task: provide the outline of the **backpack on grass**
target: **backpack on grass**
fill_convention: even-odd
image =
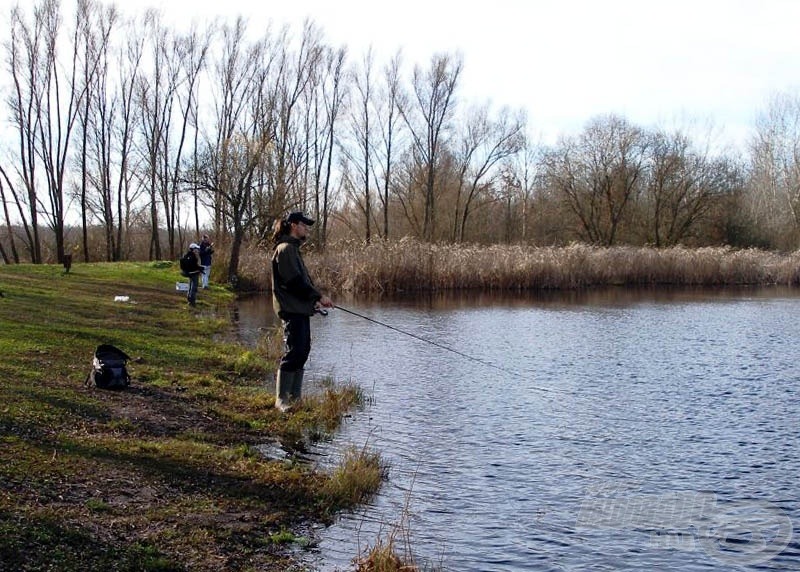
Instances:
[[[110,344],[102,344],[95,350],[92,369],[87,376],[86,381],[87,386],[94,383],[96,387],[106,389],[121,389],[130,386],[130,376],[127,370],[126,365],[130,357],[121,350]]]

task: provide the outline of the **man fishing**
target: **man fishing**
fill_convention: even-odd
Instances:
[[[318,291],[311,280],[301,256],[300,249],[314,221],[298,210],[275,221],[272,239],[274,246],[272,258],[272,279],[273,307],[283,325],[285,350],[281,358],[276,376],[276,408],[284,412],[301,397],[304,369],[311,348],[310,317],[317,309],[334,307],[332,300]]]

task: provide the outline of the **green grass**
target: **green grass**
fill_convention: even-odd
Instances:
[[[307,520],[324,520],[353,501],[331,495],[332,483],[343,479],[339,471],[324,474],[302,463],[264,459],[255,446],[278,440],[295,447],[332,434],[344,413],[362,399],[357,387],[331,384],[318,396],[306,400],[288,416],[274,410],[273,379],[276,345],[268,339],[253,349],[235,344],[228,318],[234,295],[218,285],[199,293],[198,306],[190,309],[174,285],[180,274],[170,263],[121,263],[117,264],[75,264],[68,275],[55,265],[0,266],[0,482],[0,569],[19,570],[283,570],[291,565],[291,550],[282,542],[263,542]],[[131,356],[132,387],[124,391],[106,391],[84,385],[97,344],[113,343]],[[131,297],[128,303],[113,301],[119,294]]]

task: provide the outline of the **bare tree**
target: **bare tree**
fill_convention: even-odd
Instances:
[[[315,208],[315,215],[322,221],[318,228],[319,235],[316,237],[321,247],[324,247],[327,240],[328,221],[331,205],[331,190],[332,166],[334,151],[336,126],[342,105],[347,95],[347,91],[344,85],[344,68],[346,61],[347,50],[343,47],[337,50],[327,50],[326,75],[328,81],[323,81],[323,100],[325,107],[325,127],[324,140],[326,144],[324,177],[316,176],[315,196],[314,200]]]
[[[211,29],[204,31],[194,28],[184,36],[178,38],[176,45],[176,51],[179,77],[178,88],[176,93],[178,108],[177,140],[171,161],[171,166],[167,168],[170,178],[168,182],[170,192],[171,202],[175,207],[176,220],[180,220],[180,209],[182,202],[178,200],[180,191],[179,187],[181,171],[189,130],[193,122],[196,123],[196,114],[200,75],[205,66],[208,52],[213,35]],[[199,235],[199,222],[196,222],[197,229]]]
[[[405,103],[405,95],[401,88],[401,78],[402,56],[398,51],[384,69],[384,97],[380,98],[381,105],[377,108],[381,131],[381,151],[382,159],[379,174],[375,174],[376,182],[376,187],[382,189],[381,197],[383,217],[383,239],[389,239],[389,219],[390,193],[395,162],[395,147],[400,144],[398,140],[400,131],[399,110]]]
[[[37,140],[41,118],[45,64],[41,62],[47,57],[45,44],[47,15],[58,7],[51,2],[46,2],[33,8],[33,23],[29,25],[22,10],[18,5],[11,11],[10,39],[8,43],[8,69],[13,85],[13,91],[8,100],[17,141],[18,157],[14,162],[17,175],[24,189],[25,200],[23,204],[22,193],[15,192],[14,180],[7,169],[3,169],[3,175],[15,199],[25,231],[26,245],[33,263],[42,263],[39,229],[39,196],[37,176]]]
[[[430,241],[435,238],[437,179],[437,168],[447,142],[456,105],[455,95],[463,65],[461,57],[447,54],[437,54],[432,57],[428,70],[424,71],[418,66],[414,68],[412,83],[412,98],[400,107],[400,112],[411,135],[414,158],[423,175],[423,198],[424,209],[422,233],[424,239]]]
[[[81,207],[83,257],[86,262],[90,260],[88,231],[90,211],[94,210],[104,225],[106,244],[106,260],[112,260],[116,250],[111,195],[111,164],[113,115],[116,102],[116,95],[108,92],[114,88],[109,86],[109,38],[111,30],[115,27],[118,15],[115,8],[98,6],[95,15],[97,21],[81,30],[84,36],[83,45],[85,51],[84,62],[97,61],[98,65],[93,69],[85,63],[82,67],[82,78],[86,95],[78,118],[81,137],[79,158],[80,180],[79,199]],[[90,193],[90,183],[96,190],[98,199],[94,205]],[[93,176],[90,170],[90,154],[97,168]]]
[[[789,248],[796,248],[800,242],[800,96],[783,92],[774,96],[765,110],[757,118],[755,134],[750,144],[752,170],[750,187],[751,211],[755,223],[774,245]]]
[[[711,158],[707,150],[697,150],[686,133],[678,131],[673,133],[660,132],[653,134],[648,150],[649,164],[643,198],[648,208],[649,239],[656,247],[676,245],[684,240],[712,209],[716,199],[734,186],[734,172],[726,160]]]
[[[396,167],[402,122],[399,112],[400,103],[405,101],[401,83],[402,56],[399,50],[383,69],[380,83],[372,79],[374,59],[370,49],[359,67],[353,70],[353,78],[359,98],[353,101],[349,124],[349,138],[351,145],[344,145],[344,155],[348,162],[342,169],[345,188],[351,190],[351,197],[365,218],[363,233],[368,242],[372,239],[372,219],[379,234],[384,239],[389,237],[391,197],[394,171]],[[374,210],[373,192],[377,198],[381,211]],[[356,233],[362,233],[361,228]]]
[[[421,190],[425,189],[425,172],[421,170],[413,150],[410,146],[405,148],[399,156],[398,164],[394,171],[394,197],[403,215],[401,219],[408,227],[410,233],[418,237],[424,236],[425,197]]]
[[[2,256],[3,263],[7,265],[11,262],[9,258],[5,248],[2,243],[2,241],[0,241],[0,256]],[[4,197],[3,196],[3,192],[1,188],[0,190],[0,198]]]
[[[298,139],[304,132],[299,122],[303,120],[299,106],[317,71],[323,52],[320,29],[310,21],[305,21],[299,45],[294,51],[291,46],[288,31],[284,31],[278,39],[280,54],[272,81],[274,87],[272,97],[275,103],[276,120],[273,128],[268,186],[271,190],[268,212],[274,218],[290,207],[306,208],[305,202],[307,198],[306,189],[299,188],[308,158],[305,142]]]
[[[79,0],[76,9],[71,59],[65,75],[56,56],[59,37],[60,16],[57,1],[51,4],[55,7],[47,12],[48,21],[46,41],[48,45],[47,68],[42,121],[40,125],[40,135],[41,153],[48,184],[49,204],[48,217],[55,236],[58,261],[62,260],[64,253],[64,221],[66,206],[65,180],[69,164],[69,151],[72,141],[72,135],[82,108],[82,103],[87,96],[107,47],[115,16],[113,11],[103,14],[102,7],[93,0]],[[93,46],[87,46],[83,49],[84,61],[80,59],[82,42],[91,42]],[[66,83],[67,91],[62,94],[62,82]],[[94,34],[86,28],[96,27]]]
[[[119,114],[117,124],[118,166],[119,170],[116,188],[116,236],[112,259],[117,260],[123,259],[123,239],[130,226],[132,205],[141,192],[138,186],[134,191],[132,182],[138,166],[134,151],[135,137],[141,126],[141,118],[136,115],[137,106],[136,97],[142,60],[144,54],[145,36],[139,30],[138,26],[130,25],[119,58],[119,77],[118,81],[119,97]]]
[[[543,166],[548,185],[561,196],[569,211],[578,219],[580,237],[589,242],[608,246],[614,244],[627,207],[631,201],[640,190],[647,144],[643,131],[617,116],[608,116],[592,120],[577,138],[565,138],[553,149],[547,152],[543,160]]]
[[[97,15],[102,11],[93,0],[78,0],[71,37],[67,39],[62,37],[62,19],[59,1],[44,0],[33,6],[31,22],[27,21],[22,9],[17,5],[11,12],[11,38],[8,44],[8,68],[12,78],[13,90],[8,102],[12,113],[12,121],[18,143],[15,174],[5,171],[4,177],[13,188],[12,176],[24,187],[29,224],[25,222],[26,238],[33,262],[42,262],[39,228],[39,216],[43,215],[54,235],[56,253],[59,260],[63,259],[65,222],[68,195],[65,191],[74,129],[90,83],[87,79],[94,76],[110,30]],[[93,35],[87,29],[95,25],[100,24]],[[58,56],[62,53],[69,54],[66,61]],[[94,46],[84,45],[90,38]]]
[[[8,207],[9,201],[6,196],[5,189],[5,185],[3,184],[3,179],[7,179],[4,172],[2,174],[3,178],[0,181],[0,201],[2,201],[4,214],[4,218],[8,240],[12,258],[14,263],[19,263],[20,261],[19,255],[16,246],[14,235],[14,231]],[[11,262],[4,250],[3,252],[3,258],[5,263],[8,264]],[[15,200],[16,204],[20,205],[19,202]]]
[[[199,74],[203,66],[208,48],[208,35],[201,36],[196,29],[184,36],[180,36],[165,29],[156,14],[151,12],[148,19],[152,46],[152,68],[150,77],[141,77],[139,84],[139,103],[141,107],[145,161],[147,168],[147,184],[150,194],[151,232],[151,258],[161,258],[161,247],[158,233],[159,225],[158,204],[162,205],[169,244],[169,257],[174,258],[177,254],[177,235],[180,218],[180,199],[179,178],[193,103],[196,93]]]
[[[501,161],[517,153],[522,147],[525,122],[522,114],[513,117],[508,109],[502,109],[496,119],[491,118],[488,104],[470,110],[465,121],[465,126],[457,153],[458,171],[458,183],[453,221],[452,241],[463,242],[468,219],[482,191],[489,191],[501,173],[496,168]],[[488,200],[494,199],[489,195]]]
[[[520,231],[521,239],[526,242],[530,236],[529,218],[538,170],[540,148],[534,145],[529,137],[525,136],[522,141],[520,152],[515,155],[505,168],[506,174],[507,188],[516,195],[511,200],[519,206]]]
[[[371,242],[372,230],[372,213],[373,213],[371,184],[374,177],[373,157],[374,151],[373,135],[375,119],[373,85],[374,56],[371,47],[358,65],[350,72],[356,96],[351,104],[347,124],[347,140],[352,143],[352,147],[346,144],[342,146],[344,154],[353,169],[352,176],[350,169],[345,169],[347,187],[352,190],[352,196],[364,220],[363,235],[366,243]]]
[[[222,46],[220,54],[213,63],[213,80],[218,89],[214,98],[214,127],[207,136],[195,171],[192,175],[193,184],[202,191],[210,206],[232,225],[231,250],[228,271],[228,281],[235,281],[238,271],[240,251],[246,233],[253,225],[255,218],[253,207],[254,193],[258,182],[265,180],[264,173],[269,164],[269,150],[275,146],[272,137],[275,131],[275,99],[268,85],[273,66],[279,62],[279,50],[271,44],[268,37],[249,45],[246,40],[246,22],[240,17],[233,25],[221,27]]]

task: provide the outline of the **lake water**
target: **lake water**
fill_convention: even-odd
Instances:
[[[315,570],[347,570],[353,556],[405,519],[395,543],[402,547],[407,534],[417,562],[450,571],[709,570],[800,570],[800,539],[793,531],[800,522],[799,389],[800,295],[796,290],[764,289],[759,290],[630,292],[625,290],[543,295],[480,295],[373,302],[341,301],[342,307],[468,355],[470,359],[339,310],[312,319],[313,347],[307,369],[310,380],[329,375],[361,384],[370,403],[348,420],[332,442],[318,448],[320,462],[334,462],[347,444],[375,447],[390,464],[389,478],[372,504],[318,532],[321,544],[309,556]],[[274,323],[268,300],[250,299],[239,305],[240,328],[246,338],[260,326]]]

